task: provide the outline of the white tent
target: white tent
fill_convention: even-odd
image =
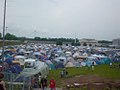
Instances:
[[[63,63],[64,65],[68,62],[67,61],[66,57],[61,57],[63,56],[55,58],[55,61],[59,63]]]
[[[25,59],[26,57],[19,55],[14,57],[15,59],[15,61],[19,61],[20,63],[20,65],[24,65],[25,61]]]
[[[73,54],[74,59],[75,58],[80,57],[79,53],[77,52]]]
[[[68,62],[65,66],[66,67],[74,67],[74,64],[72,62]]]
[[[26,59],[25,58],[25,62],[35,62],[37,60],[30,58]]]
[[[28,68],[24,68],[23,70],[17,78],[21,76],[23,76],[27,77],[35,75],[39,73],[41,73],[41,75],[42,77],[47,76],[49,72],[49,68],[47,64],[45,62],[39,61],[37,61],[33,64],[36,64],[32,67]]]
[[[25,66],[26,67],[33,67],[36,60],[31,58],[27,59],[25,59],[25,64],[24,62]],[[28,66],[28,64],[29,64],[29,65]]]
[[[39,52],[34,52],[33,55],[38,55],[38,56],[42,54]]]
[[[81,66],[86,66],[86,63],[85,62],[81,62]]]
[[[65,51],[66,56],[71,56],[73,54],[71,52],[67,51],[66,53]]]

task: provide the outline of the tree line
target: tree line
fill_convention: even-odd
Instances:
[[[46,38],[36,37],[32,38],[22,37],[18,37],[13,34],[9,33],[6,33],[5,38],[4,36],[5,40],[19,40],[23,41],[26,40],[30,40],[43,41],[54,41],[58,43],[56,44],[61,44],[61,42],[70,42],[74,44],[75,40],[75,39],[69,38]],[[2,34],[0,32],[0,37],[2,40]],[[79,41],[76,37],[76,42],[78,43]]]
[[[56,42],[57,45],[62,45],[63,43],[64,42],[68,42],[72,44],[70,45],[79,46],[80,46],[80,43],[78,39],[76,37],[76,40],[72,38],[46,38],[36,37],[32,38],[22,37],[18,37],[13,34],[9,33],[6,33],[5,38],[5,40],[18,40],[22,41],[29,40],[42,41],[52,41]],[[98,41],[98,43],[102,43],[111,44],[112,42],[113,41],[100,40],[102,41]],[[2,39],[2,35],[0,32],[0,39]],[[86,46],[86,43],[83,45]]]

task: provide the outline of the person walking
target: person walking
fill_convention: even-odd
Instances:
[[[1,73],[0,73],[0,90],[6,90],[5,83],[2,79],[1,81],[2,78],[3,80],[4,75]]]
[[[49,85],[50,89],[51,90],[56,90],[56,83],[54,79],[52,78],[50,81],[50,87]]]

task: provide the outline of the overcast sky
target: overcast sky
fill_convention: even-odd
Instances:
[[[60,37],[71,38],[75,38],[75,36],[80,39],[82,38],[86,38],[102,40],[102,39],[107,40],[111,40],[116,38],[120,38],[120,0],[7,0],[7,9],[6,26],[8,27],[7,32],[14,34],[17,36],[34,37],[34,36],[45,37]],[[4,0],[0,0],[0,32],[2,32],[3,20],[3,8]]]

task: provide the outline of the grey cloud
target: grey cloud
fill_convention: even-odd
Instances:
[[[38,31],[37,35],[39,36],[46,37],[73,37],[74,39],[75,35],[73,34],[77,33],[77,37],[80,38],[84,38],[84,37],[88,38],[103,39],[107,39],[109,40],[120,37],[119,36],[120,30],[120,0],[17,0],[13,3],[8,2],[8,4],[13,7],[8,7],[7,10],[7,25],[9,28],[9,30],[11,26],[14,30],[13,34],[14,33],[18,35],[18,34],[22,36],[23,35],[31,37],[33,36],[33,32],[32,34],[34,28]],[[3,9],[1,9],[1,7],[3,7],[2,3],[0,3],[0,14],[0,25],[2,25],[2,20]],[[19,26],[18,30],[22,30],[19,33],[15,31],[17,26],[18,28]],[[21,33],[25,31],[30,33],[23,34]],[[3,2],[3,0],[0,0],[0,2]]]

